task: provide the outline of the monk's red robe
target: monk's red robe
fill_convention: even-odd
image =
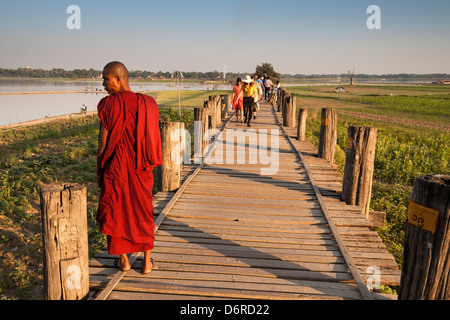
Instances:
[[[108,141],[99,165],[102,178],[100,199],[98,208],[97,217],[101,232],[108,235],[108,248],[110,254],[121,254],[151,250],[154,245],[154,230],[152,197],[153,179],[152,169],[162,163],[161,141],[159,126],[159,112],[155,100],[149,96],[126,91],[121,93],[109,95],[101,100],[98,105],[98,115],[102,123],[108,132]]]

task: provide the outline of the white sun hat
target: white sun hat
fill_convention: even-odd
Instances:
[[[253,77],[252,79],[248,74],[245,78],[245,79],[242,80],[242,82],[246,83],[250,83],[254,81]]]

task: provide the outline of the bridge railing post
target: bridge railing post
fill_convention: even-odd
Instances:
[[[283,119],[283,125],[286,127],[295,127],[295,123],[296,103],[296,99],[295,95],[291,94],[290,94],[286,96],[285,109]]]
[[[215,118],[214,120],[215,120],[216,127],[220,125],[221,123],[222,116],[221,103],[221,97],[216,95],[214,96],[209,96],[209,101],[213,102],[212,103],[211,109],[212,107],[212,113]]]
[[[214,104],[214,102],[210,100],[206,100],[205,102],[204,100],[204,107],[207,111],[208,128],[215,129],[217,125],[217,121],[216,112]]]
[[[322,108],[321,115],[321,123],[320,136],[318,150],[318,157],[328,160],[332,165],[334,162],[335,147],[337,140],[337,112],[335,109],[327,108]]]
[[[374,165],[377,133],[377,128],[354,126],[348,127],[348,136],[342,188],[341,199],[350,205],[355,205],[360,206],[364,215],[369,219],[369,210],[372,187]]]
[[[306,140],[305,139],[306,127],[307,113],[307,109],[302,108],[300,109],[299,110],[298,116],[297,133],[297,140],[302,141]]]
[[[158,191],[173,191],[177,189],[181,186],[182,165],[183,159],[184,133],[184,123],[178,122],[162,121],[164,122],[160,122],[162,154],[163,162],[161,166],[159,166],[158,173]]]
[[[226,119],[228,115],[228,109],[230,102],[230,95],[226,94],[227,95],[222,95],[220,96],[221,112],[221,117],[222,119]]]
[[[448,260],[450,255],[450,243],[449,239],[450,233],[450,175],[428,175],[416,179],[407,210],[407,221],[405,234],[403,263],[398,300],[450,300],[450,265]]]
[[[195,163],[201,163],[202,158],[207,147],[210,140],[205,139],[206,132],[208,129],[208,113],[206,108],[194,108],[194,159]]]
[[[48,185],[41,188],[40,193],[40,203],[42,222],[42,232],[44,252],[43,260],[44,266],[44,300],[77,300],[86,299],[89,293],[89,253],[87,223],[87,196],[86,187],[75,184],[67,185]]]
[[[279,92],[278,93],[277,110],[277,112],[281,112],[283,107],[283,103],[285,98],[285,94],[286,94],[285,88],[281,88]]]

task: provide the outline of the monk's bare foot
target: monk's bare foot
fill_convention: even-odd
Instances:
[[[127,255],[120,255],[120,259],[117,259],[116,266],[123,271],[127,271],[131,270],[131,266],[129,263],[129,261]]]
[[[147,274],[151,272],[154,265],[154,261],[153,260],[150,256],[150,251],[146,251],[148,252],[144,252],[143,266],[142,271],[143,274]]]

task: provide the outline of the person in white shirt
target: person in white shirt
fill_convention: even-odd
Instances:
[[[265,99],[267,100],[269,98],[273,83],[272,82],[270,79],[270,77],[267,77],[265,83]]]

